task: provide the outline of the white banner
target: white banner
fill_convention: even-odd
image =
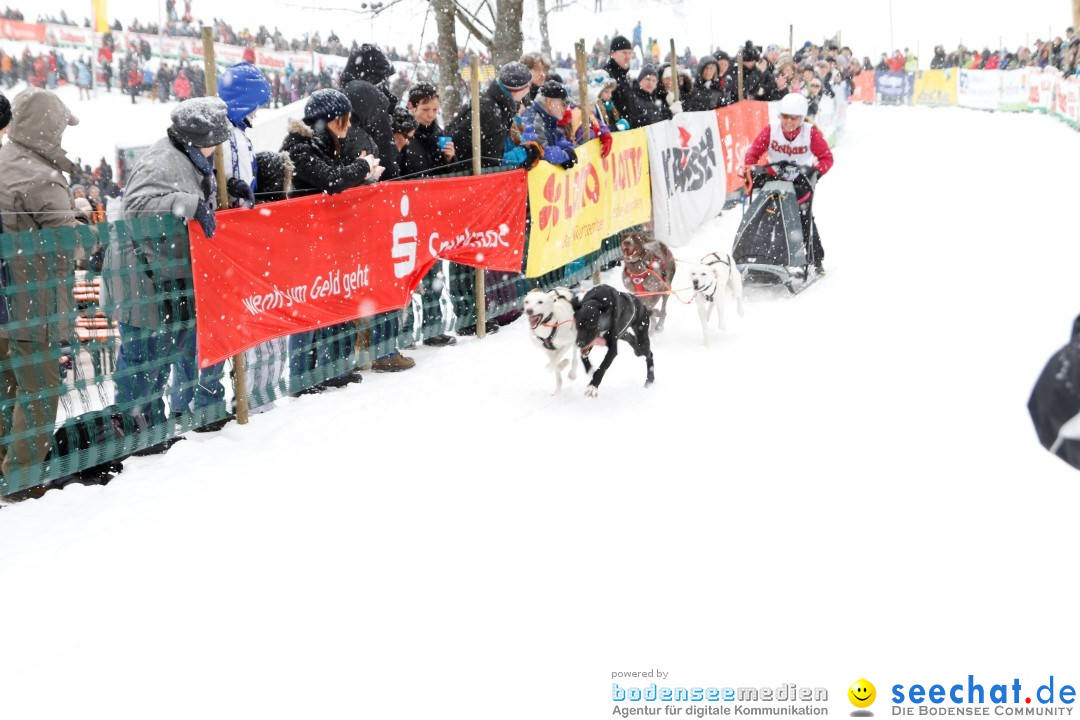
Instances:
[[[1026,68],[999,72],[1001,76],[1000,94],[998,109],[1009,111],[1019,111],[1029,109],[1029,72]]]
[[[1029,94],[1028,103],[1029,109],[1052,113],[1054,106],[1054,91],[1057,79],[1061,76],[1055,68],[1048,68],[1041,70],[1029,68]]]
[[[961,69],[959,73],[958,86],[958,105],[964,107],[988,110],[996,110],[998,106],[1001,87],[1001,72],[997,71],[971,70]]]
[[[1075,127],[1080,127],[1080,80],[1073,78],[1061,78],[1056,81],[1054,115],[1068,122]]]
[[[656,238],[673,247],[685,245],[702,225],[719,214],[725,202],[726,175],[724,171],[716,112],[711,111],[680,113],[672,120],[651,125],[647,128],[652,189],[653,218]]]

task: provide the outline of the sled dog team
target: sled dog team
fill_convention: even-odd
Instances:
[[[548,359],[547,369],[555,374],[555,395],[562,391],[563,371],[569,366],[568,380],[576,380],[579,356],[586,373],[591,375],[586,391],[587,396],[596,397],[604,375],[617,355],[619,339],[628,343],[636,356],[646,358],[646,388],[654,381],[654,366],[649,334],[651,329],[662,330],[666,316],[666,307],[675,273],[675,259],[665,245],[641,233],[628,233],[621,241],[623,256],[623,282],[629,292],[621,292],[608,285],[596,285],[580,298],[567,288],[561,286],[549,291],[534,289],[525,296],[524,309],[534,343],[544,351]],[[728,298],[735,300],[739,316],[745,311],[741,276],[730,255],[724,251],[708,254],[690,268],[689,274],[706,347],[710,345],[709,321],[716,312],[720,330],[726,330],[725,309]],[[603,360],[593,369],[589,353],[596,347],[607,348]]]

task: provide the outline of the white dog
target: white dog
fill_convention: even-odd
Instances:
[[[720,330],[726,330],[725,313],[725,297],[729,294],[737,301],[737,311],[741,317],[744,313],[744,301],[741,275],[729,254],[719,252],[708,254],[701,260],[701,264],[691,267],[690,276],[695,293],[694,298],[697,304],[706,348],[710,345],[708,322],[714,309],[718,312]]]
[[[577,335],[572,304],[573,293],[569,289],[560,286],[550,291],[535,289],[528,293],[524,301],[524,309],[534,342],[547,353],[549,360],[547,368],[555,373],[556,385],[553,394],[558,394],[562,388],[562,371],[570,364],[569,380],[576,380],[579,358],[576,349],[576,339]]]

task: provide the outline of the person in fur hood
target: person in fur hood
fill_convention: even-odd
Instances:
[[[346,95],[335,89],[321,89],[312,94],[306,105],[303,121],[289,120],[288,132],[281,149],[289,155],[293,164],[293,183],[295,192],[306,195],[315,192],[338,193],[361,184],[367,179],[378,179],[382,173],[380,160],[369,153],[350,161],[343,155],[344,143],[351,125],[352,105]]]

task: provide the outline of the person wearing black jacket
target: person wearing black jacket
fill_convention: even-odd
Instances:
[[[774,97],[777,91],[775,83],[771,76],[766,75],[758,66],[761,56],[760,49],[754,45],[748,40],[742,49],[743,73],[743,94],[742,99],[768,101],[779,98]]]
[[[635,89],[629,79],[628,73],[633,53],[632,46],[627,38],[618,34],[612,40],[610,46],[610,58],[604,68],[617,84],[612,94],[612,101],[621,118],[627,120],[632,128],[643,127],[664,119],[663,114],[651,103],[644,102],[635,94]]]
[[[356,80],[346,85],[344,91],[352,106],[351,121],[347,136],[342,146],[343,157],[347,162],[368,154],[379,158],[385,170],[380,179],[389,180],[396,178],[400,174],[397,148],[394,142],[390,116],[385,109],[383,94],[377,87],[365,81]]]
[[[466,102],[446,127],[446,135],[452,136],[458,161],[470,161],[476,149],[480,152],[482,167],[499,167],[505,148],[505,144],[513,119],[521,105],[522,98],[527,97],[532,81],[532,73],[521,62],[511,62],[502,67],[496,79],[492,81],[480,98],[481,148],[474,149],[472,145],[471,102]]]
[[[653,65],[645,65],[640,72],[634,92],[637,99],[643,106],[649,107],[649,117],[659,117],[659,120],[652,120],[652,123],[672,118],[673,114],[665,101],[666,93],[659,85],[659,73]],[[681,110],[681,106],[677,109]]]
[[[347,93],[346,87],[352,82],[358,80],[367,82],[377,87],[387,100],[386,110],[388,114],[398,105],[398,98],[393,95],[386,86],[386,81],[396,73],[394,67],[378,47],[370,44],[363,44],[351,53],[339,79],[339,86]]]
[[[379,159],[370,155],[349,159],[343,150],[351,123],[353,108],[348,98],[336,89],[321,89],[312,94],[305,106],[303,122],[292,120],[281,150],[289,155],[293,165],[293,188],[298,195],[319,192],[335,194],[360,185],[369,179],[378,179],[382,173]],[[359,376],[349,372],[329,379],[309,390],[300,391],[300,384],[316,369],[348,358],[355,344],[355,326],[350,322],[291,336],[289,342],[291,384],[293,396],[312,391],[318,392],[327,387],[340,387],[359,380]]]
[[[389,91],[386,81],[396,73],[393,66],[378,47],[368,44],[363,44],[351,54],[341,74],[339,83],[342,90],[354,105],[353,125],[361,126],[377,145],[378,155],[385,170],[381,180],[392,180],[400,174],[398,152],[394,144],[390,121],[390,115],[398,104],[398,98]]]
[[[440,150],[439,137],[447,137],[436,119],[441,106],[437,90],[431,83],[421,82],[409,90],[407,108],[418,124],[415,133],[401,153],[402,174],[417,179],[436,176],[447,171],[447,167],[455,158],[455,147],[452,141],[446,142]],[[443,346],[455,344],[457,339],[442,332],[445,324],[441,305],[438,301],[443,285],[443,279],[439,270],[442,263],[438,263],[423,280],[420,292],[424,299],[422,324],[425,332],[437,331],[422,341],[427,346]]]
[[[934,55],[931,61],[930,68],[933,69],[944,69],[946,62],[946,54],[942,46],[939,45],[934,47]]]
[[[699,62],[694,78],[693,87],[689,95],[684,101],[684,109],[688,111],[705,111],[714,109],[728,103],[723,102],[724,96],[720,83],[719,66],[716,58],[711,55],[706,55]]]
[[[454,160],[456,149],[452,141],[445,143],[444,147],[440,148],[438,138],[448,137],[436,119],[440,109],[440,101],[437,90],[431,83],[421,82],[410,89],[408,95],[407,109],[417,121],[418,127],[410,142],[402,151],[400,162],[403,175],[420,178],[433,177],[445,171],[446,166]]]

